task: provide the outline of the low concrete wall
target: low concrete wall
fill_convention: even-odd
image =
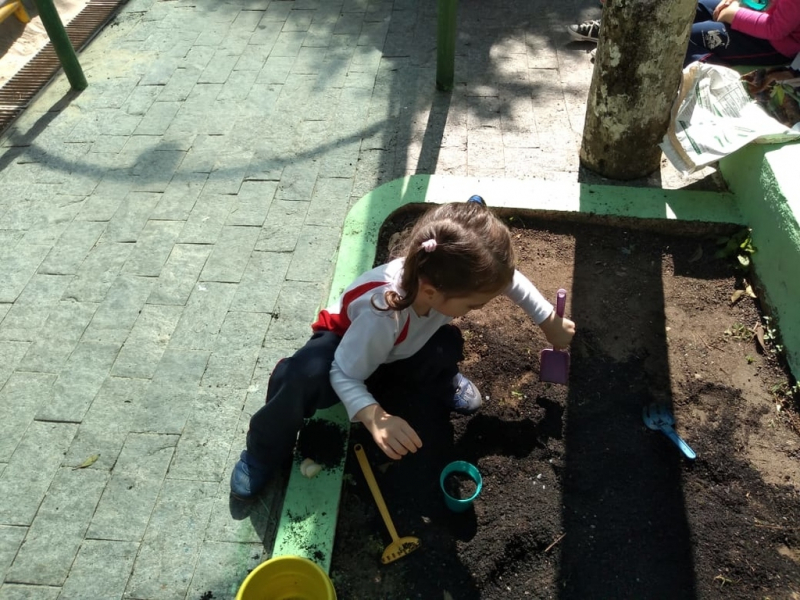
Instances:
[[[757,251],[751,256],[762,298],[766,301],[768,311],[776,320],[787,355],[788,365],[797,379],[800,375],[800,144],[783,145],[748,145],[720,162],[720,170],[735,198],[746,223],[752,228],[752,239]]]

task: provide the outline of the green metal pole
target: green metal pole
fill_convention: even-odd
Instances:
[[[437,43],[437,63],[436,88],[442,91],[449,91],[453,89],[454,81],[454,67],[456,32],[457,0],[438,0]]]
[[[88,84],[78,60],[74,49],[52,0],[33,0],[38,10],[41,20],[73,90],[80,91],[86,89]]]

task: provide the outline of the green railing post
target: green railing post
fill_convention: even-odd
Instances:
[[[453,89],[454,81],[454,67],[456,32],[457,0],[438,0],[437,41],[437,63],[436,88],[442,91],[449,91]]]
[[[80,91],[85,89],[88,85],[87,81],[78,60],[74,49],[52,0],[34,0],[44,27],[73,90]]]

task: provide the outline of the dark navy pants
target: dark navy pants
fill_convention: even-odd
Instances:
[[[713,12],[721,0],[698,0],[694,22],[692,26],[684,67],[690,63],[698,60],[714,64],[757,65],[767,66],[787,64],[793,59],[777,52],[769,41],[755,37],[733,30],[729,24],[713,21]]]
[[[341,340],[341,336],[328,332],[318,332],[313,334],[309,341],[291,357],[279,361],[272,373],[268,385],[265,405],[252,416],[247,437],[247,451],[266,466],[277,467],[290,456],[304,419],[311,417],[317,410],[333,406],[340,400],[330,384],[330,371],[335,352]],[[382,390],[415,389],[423,387],[426,391],[425,397],[434,398],[443,393],[452,395],[455,391],[453,380],[458,371],[458,364],[463,358],[463,340],[459,329],[452,325],[445,325],[439,329],[419,352],[409,358],[382,365],[367,381],[367,387],[380,403]]]

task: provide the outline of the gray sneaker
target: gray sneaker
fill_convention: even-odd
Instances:
[[[475,384],[459,372],[453,379],[456,390],[450,405],[451,410],[460,414],[468,415],[477,411],[480,407],[482,403],[481,395]]]

